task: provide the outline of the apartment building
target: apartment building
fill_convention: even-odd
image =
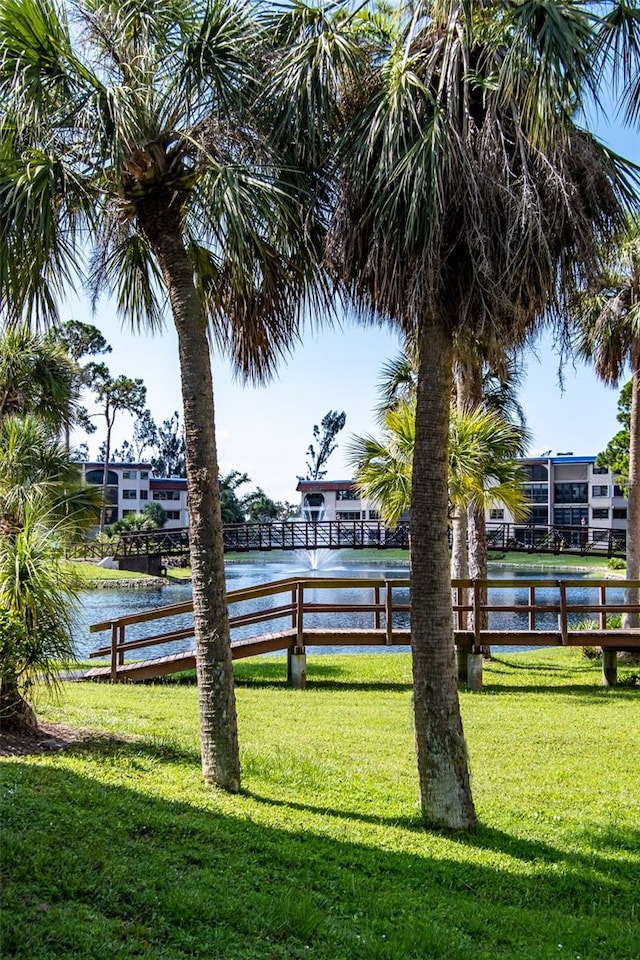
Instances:
[[[596,466],[596,456],[575,456],[570,453],[521,460],[525,475],[524,492],[530,506],[526,523],[564,528],[571,527],[608,528],[626,530],[627,516],[627,503],[623,490],[606,468]],[[378,510],[357,492],[352,480],[331,481],[327,480],[310,481],[300,479],[296,489],[301,495],[301,518],[309,520],[359,520],[378,519]],[[491,524],[514,523],[514,518],[504,506],[496,504],[487,508],[487,521]]]
[[[109,505],[106,514],[106,523],[110,524],[129,515],[141,512],[149,502],[158,502],[163,508],[167,516],[165,529],[179,528],[188,526],[187,483],[185,478],[154,478],[151,463],[115,463],[109,465],[107,484],[107,501]],[[85,482],[102,486],[104,474],[104,465],[97,462],[86,462],[79,465]]]
[[[626,530],[627,520],[627,502],[624,491],[607,468],[596,466],[596,456],[576,456],[570,453],[538,458],[526,458],[521,461],[526,477],[524,491],[529,504],[528,523],[558,527],[571,527],[608,528]],[[486,520],[500,523],[513,522],[513,518],[505,508],[496,505],[489,508]]]
[[[372,504],[358,493],[352,480],[299,480],[296,490],[301,493],[300,519],[314,522],[325,520],[379,520],[379,512]]]

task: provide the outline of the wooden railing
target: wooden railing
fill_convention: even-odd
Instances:
[[[247,656],[284,648],[292,654],[303,654],[308,646],[406,645],[410,643],[409,579],[347,578],[290,578],[227,593],[234,656]],[[490,580],[458,580],[453,582],[453,638],[459,650],[473,653],[485,646],[588,646],[594,644],[611,651],[640,647],[640,629],[612,628],[609,618],[625,612],[640,613],[639,593],[640,581],[616,580],[546,580],[532,579]],[[127,658],[134,652],[193,638],[192,602],[186,602],[91,625],[91,632],[110,631],[110,643],[92,652],[90,657],[110,657],[110,678],[115,681]],[[172,620],[189,615],[189,622],[133,639],[127,639],[128,627]],[[521,615],[526,625],[521,629],[507,629],[495,623],[498,617],[510,614]],[[279,625],[275,632],[246,634],[249,627],[266,623]],[[324,602],[317,596],[327,590],[349,595],[342,601]],[[487,629],[481,627],[486,613],[494,623]],[[504,596],[504,591],[522,591],[523,597]],[[232,612],[241,604],[253,603],[253,608]],[[554,626],[540,622],[543,616],[554,618]],[[579,630],[576,618],[589,621],[586,627]],[[596,591],[596,599],[586,596],[586,590]],[[465,624],[468,616],[473,617],[471,630]],[[548,594],[543,600],[540,595],[543,590]],[[611,598],[612,590],[621,595]],[[583,594],[577,601],[574,593]]]

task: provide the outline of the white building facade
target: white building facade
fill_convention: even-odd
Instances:
[[[596,456],[575,456],[571,454],[559,454],[554,457],[523,458],[521,462],[525,476],[524,493],[529,505],[528,517],[518,525],[529,524],[562,528],[580,527],[627,530],[627,501],[622,488],[607,469],[596,466]],[[311,521],[326,520],[371,520],[380,518],[374,505],[358,493],[352,480],[333,481],[325,480],[310,481],[300,479],[296,490],[301,494],[300,517]],[[486,518],[489,525],[514,524],[514,518],[501,504],[488,506]]]
[[[188,527],[188,510],[187,483],[185,478],[155,478],[150,463],[115,463],[109,465],[107,484],[107,495],[108,507],[106,512],[105,523],[110,524],[129,515],[139,513],[151,502],[159,502],[168,517],[163,529]],[[79,465],[84,482],[102,486],[104,473],[104,464],[96,462],[86,462]]]

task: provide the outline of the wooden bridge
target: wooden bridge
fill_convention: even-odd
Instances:
[[[228,592],[233,660],[276,651],[287,651],[289,680],[304,686],[307,648],[319,647],[404,646],[410,644],[410,581],[406,579],[360,578],[290,578]],[[637,600],[640,581],[584,580],[453,580],[454,614],[453,635],[460,661],[467,664],[475,687],[483,646],[597,646],[603,648],[603,680],[608,686],[616,682],[616,651],[640,648],[640,629],[612,628],[609,617],[624,612],[640,612]],[[192,601],[94,624],[90,632],[110,631],[110,642],[90,653],[91,658],[108,658],[108,663],[87,672],[84,678],[114,682],[143,681],[195,668],[195,652],[190,645],[194,635]],[[146,659],[135,659],[141,651],[169,645],[174,648],[164,655]],[[504,618],[521,617],[525,627],[516,629],[504,627]],[[322,595],[327,589],[342,596],[339,602],[323,602]],[[577,629],[576,617],[589,622],[585,629]],[[141,636],[140,628],[149,624],[153,633]],[[491,629],[481,627],[487,615],[491,615]],[[623,598],[611,599],[614,589]],[[470,614],[475,627],[467,628]]]

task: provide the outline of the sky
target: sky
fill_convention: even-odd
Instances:
[[[401,343],[392,329],[363,326],[347,320],[339,327],[303,331],[302,340],[269,384],[260,387],[246,386],[233,377],[228,361],[212,358],[219,466],[223,475],[235,470],[248,474],[252,482],[239,491],[241,495],[259,486],[274,500],[298,502],[301,496],[295,491],[299,476],[306,476],[306,451],[313,439],[313,428],[329,410],[346,411],[346,426],[338,436],[338,446],[328,462],[327,479],[350,479],[353,473],[345,457],[351,436],[377,433],[373,410],[378,402],[377,389],[383,365],[398,353]],[[528,455],[538,455],[546,451],[590,455],[599,453],[618,430],[616,417],[619,389],[603,386],[590,368],[582,364],[564,367],[562,388],[558,376],[559,360],[547,333],[525,355],[526,375],[520,397],[532,439]],[[112,374],[143,378],[147,389],[147,404],[157,424],[181,409],[177,340],[169,318],[164,334],[153,336],[124,329],[108,301],[101,301],[93,315],[85,297],[70,298],[61,314],[61,320],[74,319],[97,325],[113,348],[111,354],[104,358]],[[640,135],[613,122],[599,122],[597,135],[616,151],[640,164]],[[131,437],[133,420],[123,413],[114,427],[114,446]],[[103,425],[97,417],[98,432],[88,438],[78,433],[74,442],[88,441],[92,459],[104,437]]]

